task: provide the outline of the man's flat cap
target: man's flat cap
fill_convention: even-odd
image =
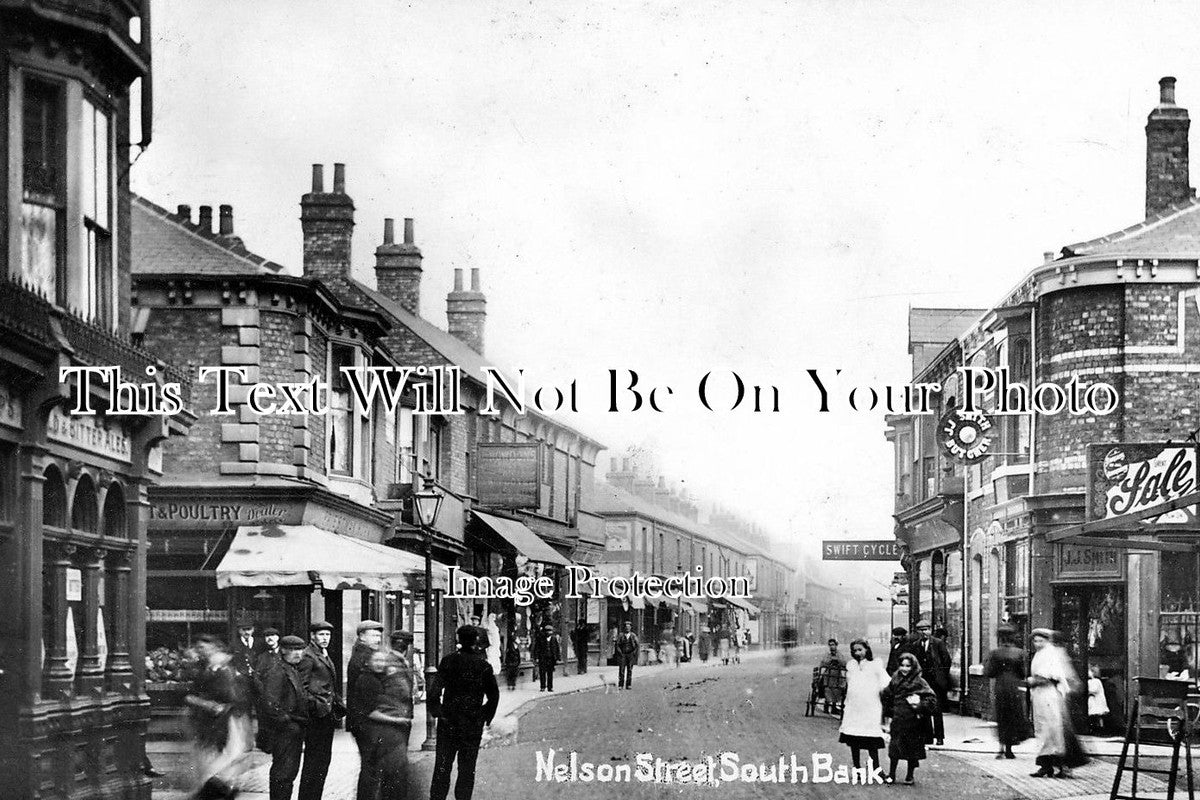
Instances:
[[[380,622],[372,620],[364,620],[357,626],[356,631],[359,634],[372,630],[382,631],[384,626]]]
[[[335,629],[332,624],[326,621],[318,621],[310,624],[309,629],[310,634],[322,631],[327,631],[331,632]]]
[[[279,630],[273,627],[269,627],[262,630],[262,635],[264,638],[270,636],[279,636],[280,634]]]
[[[289,635],[281,638],[279,644],[280,648],[292,650],[303,649],[306,647],[304,640],[297,636]]]

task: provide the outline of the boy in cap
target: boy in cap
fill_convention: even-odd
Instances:
[[[476,647],[478,632],[474,626],[464,625],[458,629],[456,637],[462,648],[457,652],[446,656],[441,661],[429,692],[427,712],[438,719],[435,761],[429,800],[446,800],[449,789],[451,772],[457,758],[458,776],[455,786],[455,800],[470,800],[473,792],[476,762],[484,726],[490,724],[497,710],[499,691],[493,669]]]
[[[295,779],[299,771],[309,717],[311,702],[298,668],[304,654],[305,642],[298,636],[286,636],[279,640],[279,658],[270,664],[262,678],[263,692],[260,710],[260,725],[269,731],[267,750],[273,754],[269,777],[269,800],[290,800]]]
[[[327,649],[332,637],[333,626],[324,620],[310,624],[310,641],[298,666],[298,670],[313,704],[310,713],[310,721],[305,733],[304,746],[304,757],[298,796],[299,800],[321,800],[331,757],[333,737],[339,721],[346,713],[335,668]]]

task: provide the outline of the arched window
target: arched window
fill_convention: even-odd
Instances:
[[[91,533],[99,533],[99,515],[98,500],[94,484],[90,476],[85,473],[80,478],[76,487],[71,507],[71,527],[76,530]]]
[[[102,522],[104,536],[120,538],[127,538],[126,508],[123,488],[120,483],[113,481],[108,487],[105,499]]]
[[[65,485],[62,475],[56,466],[52,465],[46,468],[44,475],[45,479],[43,487],[43,525],[58,528],[67,528],[67,501]]]

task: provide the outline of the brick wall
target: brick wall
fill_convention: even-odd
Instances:
[[[294,314],[264,310],[259,313],[259,356],[260,380],[273,383],[293,382],[297,380],[293,360],[294,340],[293,331],[296,321]],[[258,442],[259,461],[266,463],[292,465],[294,460],[293,441],[294,417],[287,415],[257,415],[256,419],[259,427]]]

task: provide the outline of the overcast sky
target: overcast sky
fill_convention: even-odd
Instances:
[[[424,258],[423,315],[443,326],[453,267],[480,268],[488,300],[487,355],[551,382],[578,378],[581,412],[564,420],[606,443],[616,456],[629,444],[653,447],[665,474],[808,547],[823,538],[889,538],[892,533],[892,455],[881,412],[850,412],[843,398],[852,385],[903,384],[910,377],[906,320],[909,306],[991,306],[1050,250],[1126,226],[1143,217],[1144,125],[1162,75],[1177,75],[1179,104],[1200,109],[1200,18],[1192,3],[886,3],[882,2],[490,3],[170,2],[154,4],[155,135],[133,172],[135,189],[164,206],[232,203],[237,232],[251,249],[300,271],[299,198],[309,188],[311,163],[345,162],[356,213],[355,272],[368,283],[384,217],[413,217]],[[781,413],[707,412],[699,405],[695,383],[707,372],[733,369],[749,383],[780,388]],[[637,369],[644,382],[673,386],[664,413],[606,413],[606,369]],[[835,410],[821,415],[806,370],[843,370]]]

